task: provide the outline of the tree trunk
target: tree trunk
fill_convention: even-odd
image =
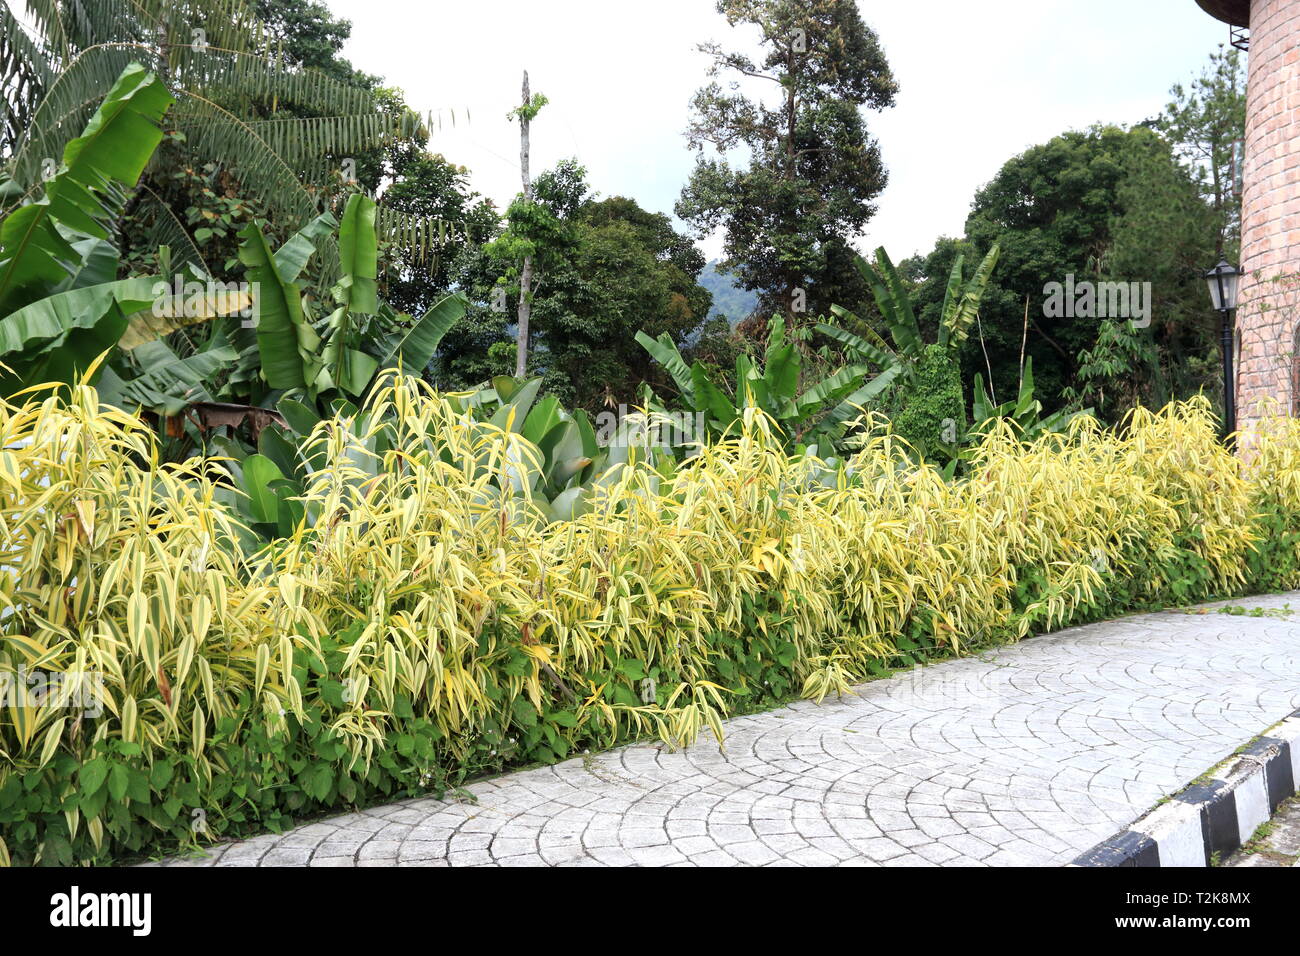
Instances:
[[[527,369],[529,325],[531,306],[530,302],[533,268],[531,254],[524,257],[520,278],[520,289],[517,316],[518,332],[515,377],[520,378],[525,376]],[[523,194],[525,202],[532,203],[532,191],[529,168],[529,124],[528,108],[530,101],[530,91],[527,71],[523,72],[522,96],[523,109],[520,113],[521,135],[521,148],[520,153]]]

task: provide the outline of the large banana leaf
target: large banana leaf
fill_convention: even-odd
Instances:
[[[866,403],[881,394],[903,373],[905,365],[895,364],[846,397],[819,422],[813,434],[820,435],[824,434],[833,436],[840,430],[841,426],[861,413]]]
[[[784,334],[784,320],[777,316],[772,322],[764,363],[763,379],[770,399],[777,407],[781,407],[793,399],[798,387],[801,365],[795,344],[786,341]]]
[[[360,193],[353,193],[348,199],[339,229],[339,252],[342,275],[334,291],[335,299],[351,313],[374,314],[378,311],[377,279],[378,246],[375,228],[376,204],[374,200]]]
[[[356,347],[352,316],[356,314],[372,315],[379,309],[376,285],[378,246],[375,230],[375,200],[354,192],[348,199],[339,231],[340,279],[331,291],[338,307],[329,318],[329,332],[322,358],[322,366],[326,373],[316,385],[321,388],[337,387],[355,396],[363,395],[378,368],[378,360]]]
[[[800,416],[816,415],[825,406],[837,404],[854,391],[858,384],[871,370],[870,366],[863,364],[856,364],[845,367],[808,389],[800,395],[796,403]]]
[[[0,227],[0,316],[26,304],[67,280],[84,260],[72,243],[78,238],[109,239],[113,221],[124,207],[128,188],[135,185],[163,135],[158,123],[173,99],[159,79],[138,64],[124,70],[80,136],[67,144],[60,169],[46,184],[43,198],[13,211]]]
[[[209,291],[205,289],[202,293],[164,300],[165,292],[155,299],[158,308],[143,309],[129,316],[128,326],[118,345],[124,350],[132,350],[146,343],[162,339],[172,332],[222,316],[242,314],[253,305],[252,293],[240,290],[227,292]]]
[[[918,358],[924,346],[909,296],[893,264],[884,248],[880,246],[875,253],[876,264],[874,269],[859,260],[859,269],[870,284],[878,307],[888,324],[898,352],[910,358]]]
[[[860,357],[886,368],[898,363],[898,356],[877,335],[874,340],[855,334],[843,328],[819,322],[816,327],[817,331],[846,345]],[[856,315],[837,305],[831,305],[831,311],[839,317],[857,324],[861,322]]]
[[[404,333],[399,330],[394,331],[384,343],[379,366],[386,368],[400,366],[409,373],[419,375],[432,360],[443,337],[463,316],[468,306],[468,300],[464,294],[457,292],[445,296],[436,303]]]
[[[972,405],[972,435],[983,435],[998,419],[1008,419],[1014,422],[1024,438],[1031,439],[1044,433],[1065,431],[1074,418],[1094,414],[1091,408],[1073,412],[1063,409],[1045,416],[1041,404],[1034,396],[1035,386],[1032,367],[1032,358],[1026,358],[1018,393],[1016,399],[1000,404],[994,404],[986,392],[982,376],[976,374]]]
[[[205,382],[215,373],[236,360],[238,354],[228,345],[220,344],[185,358],[180,357],[161,340],[142,344],[132,351],[131,358],[143,371],[139,376],[123,380],[114,369],[107,369],[98,385],[101,401],[124,408],[142,407],[161,414],[176,415],[192,404],[213,400]]]
[[[0,382],[0,395],[11,395],[24,388],[51,383],[73,384],[81,381],[105,353],[113,349],[127,324],[127,316],[116,300],[109,299],[103,313],[66,330],[60,337],[21,354],[8,356],[8,366],[14,374],[5,373]]]
[[[694,390],[694,379],[691,368],[688,367],[670,336],[666,333],[661,334],[657,340],[652,338],[643,331],[638,331],[635,337],[637,342],[643,346],[649,354],[666,368],[688,406],[697,408]]]
[[[950,272],[941,313],[941,320],[938,335],[938,344],[946,346],[950,335],[948,317],[955,314],[960,300],[963,278],[964,255],[958,254],[955,259],[953,266]]]
[[[319,243],[329,238],[338,226],[337,220],[328,211],[316,217],[287,240],[275,253],[274,258],[278,272],[285,281],[296,282],[301,276],[308,262],[317,251]]]
[[[738,410],[720,389],[712,383],[704,366],[697,361],[691,368],[693,393],[699,404],[697,408],[711,416],[713,423],[720,429],[725,429],[732,425],[739,416]]]
[[[970,328],[976,319],[983,296],[1000,254],[1000,246],[995,242],[959,296],[955,295],[954,281],[959,288],[961,281],[962,257],[958,257],[951,275],[943,309],[938,341],[940,345],[959,344],[967,337]]]
[[[304,389],[314,382],[320,340],[304,318],[300,290],[291,277],[294,263],[307,261],[295,249],[294,258],[286,261],[284,271],[279,260],[273,254],[258,223],[250,223],[240,233],[239,258],[245,265],[253,285],[257,317],[256,334],[263,375],[270,387],[277,389]]]
[[[72,330],[94,328],[115,304],[125,313],[137,312],[152,306],[157,279],[153,277],[136,277],[71,290],[44,297],[0,319],[0,361],[8,354],[27,352],[37,347],[56,344]]]
[[[117,278],[119,255],[115,246],[107,240],[94,237],[88,237],[71,243],[78,259],[66,278],[54,291],[64,291],[109,282]]]

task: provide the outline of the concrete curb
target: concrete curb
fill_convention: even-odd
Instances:
[[[1258,827],[1269,820],[1279,804],[1296,793],[1300,778],[1300,709],[1213,771],[1207,779],[1193,784],[1121,832],[1076,858],[1069,866],[1096,867],[1208,867],[1214,854],[1223,859],[1249,841]]]

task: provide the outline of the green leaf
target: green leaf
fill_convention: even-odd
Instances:
[[[164,758],[158,758],[150,770],[150,784],[157,792],[162,792],[171,780],[173,776],[173,766]]]
[[[281,277],[288,282],[296,282],[321,243],[329,239],[338,227],[338,223],[328,211],[317,216],[287,240],[274,254],[274,262]]]
[[[585,410],[578,408],[572,414],[575,425],[578,429],[582,444],[582,454],[586,457],[594,459],[600,453],[600,448],[597,437]]]
[[[357,349],[344,348],[337,351],[340,359],[334,374],[334,384],[352,395],[359,396],[363,394],[378,370],[378,360],[368,354]]]
[[[126,314],[144,309],[154,301],[154,289],[159,280],[148,277],[137,277],[70,290],[44,297],[4,317],[0,322],[0,356],[46,346],[57,346],[72,329],[86,329],[95,327],[116,307]]]
[[[114,763],[111,767],[108,777],[108,789],[110,798],[116,802],[121,802],[126,797],[129,782],[128,769],[124,763]]]
[[[950,323],[957,310],[963,277],[964,255],[958,254],[953,265],[945,292],[945,297],[941,311],[941,320],[938,335],[938,345],[947,346],[950,333]]]
[[[375,229],[376,204],[374,200],[360,193],[353,193],[348,199],[339,229],[339,252],[342,275],[336,288],[336,297],[351,313],[374,314],[378,312],[377,277],[378,245]]]
[[[824,323],[820,323],[815,326],[817,331],[846,345],[859,357],[869,360],[882,368],[887,368],[899,361],[898,356],[873,332],[874,340],[853,333],[845,329]],[[831,310],[835,315],[858,324],[862,323],[857,316],[836,305],[831,305]]]
[[[119,257],[116,247],[109,241],[92,237],[73,242],[72,246],[79,257],[76,265],[70,274],[59,286],[57,291],[65,291],[114,281],[117,277]]]
[[[272,482],[283,479],[284,475],[272,460],[261,454],[249,455],[243,462],[243,474],[242,489],[248,497],[249,514],[256,523],[275,523],[279,515],[279,497],[272,486]]]
[[[1000,246],[995,242],[963,291],[960,299],[950,309],[946,303],[941,324],[940,344],[947,345],[950,339],[954,345],[959,344],[967,337],[971,326],[976,321],[983,296],[1000,254]]]
[[[59,171],[46,183],[43,198],[13,211],[0,226],[0,316],[30,302],[70,276],[68,264],[82,261],[64,231],[70,230],[78,236],[109,239],[114,221],[124,208],[128,188],[135,185],[163,135],[159,122],[173,99],[162,82],[143,67],[133,63],[122,72],[80,136],[67,144]]]
[[[264,378],[273,389],[303,389],[314,379],[315,360],[320,344],[319,338],[305,321],[299,288],[289,277],[291,270],[281,271],[281,266],[272,254],[264,234],[257,223],[249,223],[240,233],[239,257],[246,267],[253,284],[257,318],[256,336]]]
[[[321,419],[317,413],[301,402],[293,399],[282,398],[276,407],[296,433],[304,437],[310,434]]]
[[[78,788],[82,796],[88,797],[95,794],[107,779],[109,768],[107,762],[101,757],[97,757],[82,765],[78,773]]]
[[[819,434],[832,431],[861,413],[862,407],[870,400],[884,392],[904,371],[903,365],[894,365],[877,376],[842,400],[817,426],[815,433]]]
[[[493,415],[490,420],[492,424],[505,429],[510,422],[509,430],[519,432],[522,428],[532,405],[542,385],[542,377],[534,377],[520,386],[509,402],[505,402]]]
[[[734,423],[739,415],[737,409],[723,393],[711,382],[703,365],[698,361],[690,368],[695,398],[705,412],[709,414],[720,429],[726,429]]]
[[[324,801],[329,797],[335,776],[330,766],[322,763],[317,766],[310,778],[308,789],[309,794],[319,801]]]
[[[122,382],[118,392],[100,386],[101,399],[108,403],[126,407],[139,406],[170,415],[176,414],[192,403],[212,400],[205,384],[217,371],[237,360],[239,354],[230,346],[218,345],[183,359],[178,357],[162,340],[140,345],[130,353],[132,360],[145,371],[137,377]]]
[[[587,510],[585,496],[587,490],[583,485],[563,491],[549,503],[555,520],[572,520]]]
[[[897,271],[884,248],[880,247],[875,252],[876,266],[868,276],[877,304],[889,327],[898,352],[913,358],[919,356],[924,347],[908,294]]]
[[[258,453],[273,461],[282,474],[301,480],[306,478],[305,469],[296,445],[287,435],[284,429],[275,423],[263,428],[258,438]]]
[[[698,409],[694,392],[694,377],[668,333],[662,333],[657,340],[650,337],[643,331],[638,331],[635,337],[637,342],[643,346],[650,355],[667,369],[683,398],[689,406]]]
[[[468,306],[468,299],[461,293],[452,293],[439,300],[399,338],[394,335],[385,345],[380,362],[381,367],[388,368],[400,366],[409,374],[419,375],[431,362],[444,336],[463,316]]]
[[[808,415],[817,414],[823,406],[837,403],[853,391],[857,384],[870,373],[871,368],[863,363],[845,367],[805,391],[796,402],[800,415]]]
[[[798,386],[801,364],[795,343],[786,343],[784,339],[784,321],[777,317],[773,322],[768,346],[766,351],[763,378],[768,395],[777,406],[781,406],[793,399]]]
[[[543,436],[560,422],[560,402],[553,394],[543,397],[532,410],[526,418],[521,432],[523,436],[534,444],[540,445]]]

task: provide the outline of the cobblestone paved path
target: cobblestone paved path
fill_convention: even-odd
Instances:
[[[861,686],[857,697],[791,706],[728,721],[725,753],[709,738],[680,753],[644,743],[469,785],[474,800],[411,799],[217,847],[202,858],[164,860],[163,865],[439,866],[485,864],[518,865],[1061,865],[1106,838],[1300,706],[1300,593],[1229,602],[1232,606],[1270,609],[1264,617],[1165,612],[1065,630],[974,658],[945,663]]]

